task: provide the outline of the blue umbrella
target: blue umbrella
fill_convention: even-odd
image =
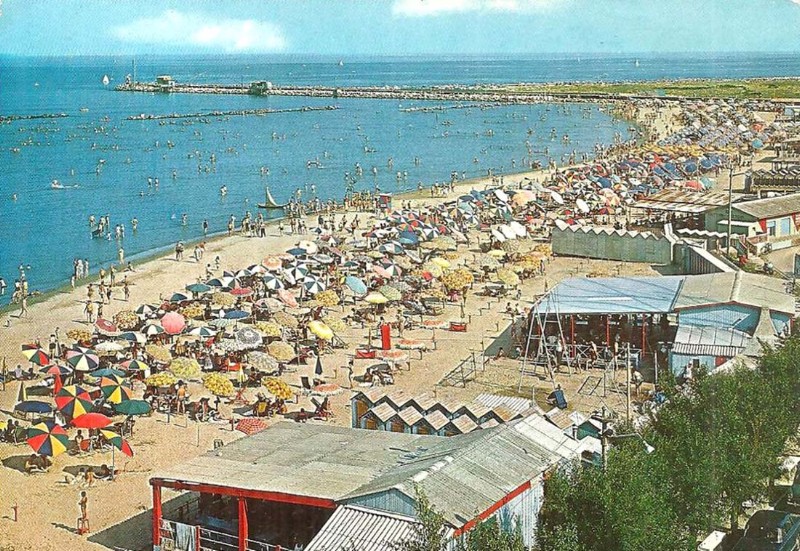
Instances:
[[[175,293],[170,297],[169,301],[172,302],[177,303],[187,301],[192,299],[188,296],[182,293]]]
[[[298,257],[306,255],[307,253],[306,249],[305,249],[297,247],[295,248],[290,249],[286,252],[294,256]]]
[[[419,243],[419,238],[414,232],[408,231],[403,231],[398,234],[398,240],[401,244],[408,245],[414,245]]]
[[[187,285],[185,289],[193,293],[202,293],[207,292],[211,290],[211,286],[201,283],[195,283],[193,284]]]
[[[14,410],[24,413],[35,413],[42,414],[51,412],[53,408],[49,403],[33,400],[26,400],[15,405]]]
[[[345,283],[355,294],[362,295],[367,293],[367,287],[365,283],[360,279],[354,276],[347,276],[345,279]]]
[[[224,314],[224,318],[234,320],[240,319],[244,319],[250,317],[250,314],[247,312],[239,310],[232,310],[228,311]]]

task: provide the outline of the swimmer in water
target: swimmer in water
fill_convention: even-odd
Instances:
[[[13,195],[12,193],[11,199],[12,201],[16,201],[18,197],[18,196],[15,192]]]

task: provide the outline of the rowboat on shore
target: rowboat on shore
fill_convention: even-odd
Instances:
[[[272,196],[268,187],[265,190],[265,203],[258,203],[258,207],[264,209],[282,209],[286,207],[286,204],[278,204]]]

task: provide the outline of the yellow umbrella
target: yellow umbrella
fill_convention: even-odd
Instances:
[[[445,269],[449,268],[451,266],[450,262],[445,259],[441,257],[436,257],[434,258],[429,261],[439,266],[440,268]]]
[[[502,268],[497,271],[497,279],[506,285],[515,286],[519,284],[520,280],[516,273],[512,270],[508,268]]]
[[[374,304],[384,304],[388,302],[388,298],[382,294],[375,292],[370,292],[364,299],[367,303]]]
[[[493,249],[487,253],[489,255],[496,258],[501,258],[505,256],[506,256],[506,252],[502,250],[497,249]]]
[[[308,325],[309,331],[321,339],[328,341],[332,339],[334,334],[330,327],[321,321],[317,320],[312,320]]]

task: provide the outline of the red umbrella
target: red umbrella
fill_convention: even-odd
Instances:
[[[252,288],[246,287],[238,287],[240,288],[235,288],[228,292],[232,295],[237,296],[247,296],[251,295],[253,292]]]
[[[282,289],[277,291],[279,299],[290,307],[295,308],[299,306],[294,296],[288,291]]]
[[[170,312],[165,314],[161,320],[161,324],[167,334],[176,335],[182,332],[186,325],[186,320],[182,315],[176,312]]]
[[[98,318],[95,324],[99,332],[106,334],[114,334],[119,332],[117,326],[112,322],[102,318]]]
[[[22,353],[30,362],[40,366],[47,366],[50,362],[50,357],[40,347],[35,344],[23,344],[21,347]]]
[[[73,419],[72,423],[74,427],[89,429],[99,429],[104,428],[112,424],[112,420],[108,417],[102,414],[96,413],[86,413]]]

